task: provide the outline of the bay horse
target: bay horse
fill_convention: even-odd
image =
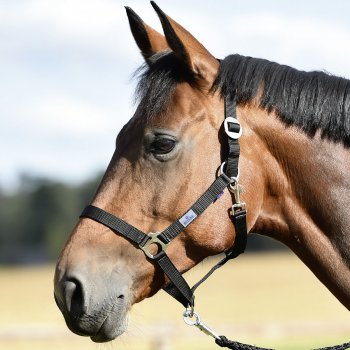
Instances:
[[[141,232],[160,232],[180,217],[217,178],[217,172],[226,151],[223,118],[225,114],[224,99],[234,95],[237,103],[236,114],[243,131],[240,141],[239,179],[242,190],[241,196],[246,204],[248,231],[272,237],[288,246],[312,271],[346,308],[350,310],[350,151],[350,81],[321,72],[305,72],[265,60],[233,54],[219,61],[192,35],[152,2],[163,26],[164,36],[151,28],[131,8],[126,8],[132,34],[145,60],[136,92],[139,102],[135,114],[119,133],[114,154],[91,205],[127,223]],[[90,336],[95,343],[109,341],[123,333],[127,327],[126,316],[132,305],[154,294],[169,283],[169,279],[154,261],[148,257],[132,242],[111,228],[87,217],[82,217],[73,230],[60,256],[55,272],[54,289],[55,298],[69,328],[79,335]],[[182,273],[190,269],[207,257],[227,251],[237,240],[237,231],[228,212],[232,205],[232,195],[226,190],[204,213],[190,224],[168,245],[167,254],[175,267]]]

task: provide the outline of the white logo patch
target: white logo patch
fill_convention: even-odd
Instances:
[[[187,227],[197,216],[195,212],[191,209],[183,215],[179,220],[181,224],[185,227]]]

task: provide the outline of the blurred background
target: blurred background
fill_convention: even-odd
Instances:
[[[130,332],[111,345],[97,345],[70,333],[54,303],[52,282],[55,262],[62,247],[82,208],[92,197],[113,152],[116,134],[134,113],[133,92],[135,85],[132,74],[143,61],[130,33],[124,5],[131,7],[149,24],[161,32],[159,21],[148,1],[134,0],[0,0],[0,308],[0,349],[91,349],[107,348],[164,350],[193,348],[204,349],[215,348],[211,340],[184,325],[181,320],[181,309],[162,293],[136,306],[132,314]],[[197,298],[211,326],[229,337],[266,346],[294,349],[328,345],[333,341],[348,341],[350,337],[350,315],[300,262],[282,246],[267,239],[253,237],[248,245],[251,252],[217,274],[201,291]],[[348,18],[350,4],[347,0],[282,2],[278,1],[183,1],[158,0],[158,5],[191,32],[218,58],[234,53],[268,59],[303,70],[324,70],[350,79],[350,23]],[[187,275],[194,280],[208,268],[206,262]],[[160,315],[157,311],[167,309],[169,313]]]

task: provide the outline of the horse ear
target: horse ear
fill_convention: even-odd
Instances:
[[[130,27],[132,33],[136,43],[141,51],[142,54],[147,62],[155,53],[168,49],[169,47],[165,38],[165,37],[149,26],[129,7],[125,7],[129,21]]]
[[[161,22],[167,42],[176,55],[199,79],[208,83],[211,87],[217,75],[219,67],[219,62],[196,38],[179,24],[163,12],[153,0],[151,4],[157,13]]]

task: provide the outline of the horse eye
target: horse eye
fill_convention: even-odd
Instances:
[[[152,142],[151,147],[151,149],[152,153],[159,154],[166,154],[171,152],[174,148],[176,143],[175,140],[167,138],[157,138]]]

